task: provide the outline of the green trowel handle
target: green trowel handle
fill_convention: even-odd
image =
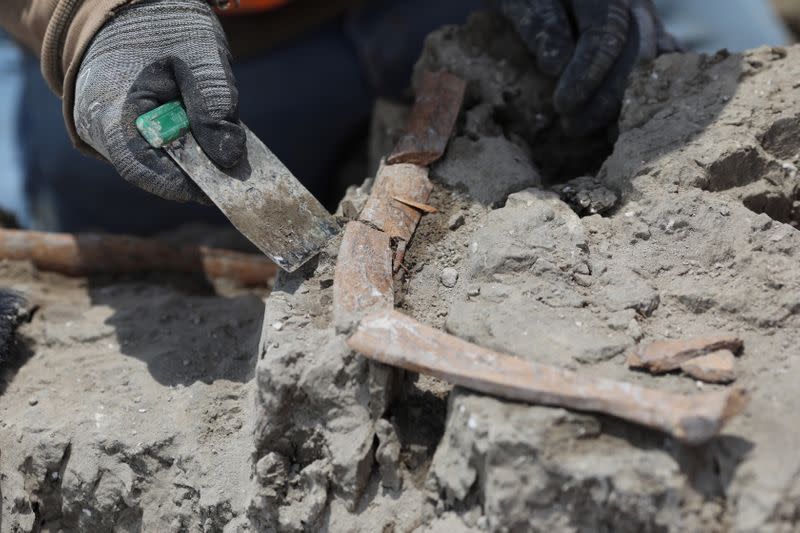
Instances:
[[[140,116],[136,121],[137,128],[150,145],[155,148],[162,148],[183,136],[189,129],[189,119],[181,102],[176,100],[163,105]]]

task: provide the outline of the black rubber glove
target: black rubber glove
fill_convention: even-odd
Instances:
[[[208,157],[222,168],[231,168],[242,158],[245,152],[245,133],[238,121],[238,94],[230,65],[230,57],[225,36],[218,20],[205,0],[146,0],[122,9],[95,37],[84,56],[76,85],[76,100],[73,114],[79,136],[111,162],[122,177],[145,190],[171,200],[210,203],[202,192],[162,150],[151,148],[138,131],[134,123],[138,116],[173,99],[182,99],[189,117],[192,132]]]
[[[535,57],[542,73],[559,78],[554,97],[554,105],[568,134],[577,136],[584,135],[603,128],[614,122],[618,116],[628,77],[639,62],[653,60],[657,55],[680,50],[677,42],[666,31],[651,0],[496,0],[497,7],[514,26]]]

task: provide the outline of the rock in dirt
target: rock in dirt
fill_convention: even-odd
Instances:
[[[458,213],[450,217],[448,221],[448,228],[454,231],[463,226],[465,222],[465,218],[462,213]]]
[[[698,380],[713,383],[729,383],[735,381],[736,377],[735,366],[735,354],[729,350],[718,350],[703,356],[691,359],[681,364],[681,370],[688,375]]]
[[[557,185],[552,188],[561,198],[581,216],[599,214],[603,215],[608,213],[617,205],[618,195],[593,176],[586,176],[574,179],[562,184]]]
[[[454,288],[458,280],[459,275],[457,270],[453,268],[446,268],[442,270],[440,276],[440,280],[443,286],[450,288]]]
[[[715,521],[685,511],[685,506],[694,509],[702,505],[702,496],[694,495],[672,453],[658,445],[655,449],[621,444],[603,430],[603,425],[596,418],[562,410],[516,405],[458,390],[451,398],[446,432],[434,457],[429,480],[430,491],[442,502],[440,516],[467,515],[467,526],[477,527],[478,520],[459,510],[481,507],[488,531],[591,531],[603,523],[618,524],[627,531],[668,529],[701,530]],[[679,504],[673,499],[679,494],[686,494],[690,499]],[[481,494],[480,505],[475,499],[475,494]]]
[[[668,340],[658,341],[651,343],[638,345],[627,354],[627,363],[631,368],[644,369],[655,374],[663,373],[678,369],[686,362],[701,356],[722,350],[737,353],[743,348],[743,342],[737,335],[717,335],[690,339]]]
[[[503,137],[482,137],[475,142],[462,136],[451,141],[448,151],[448,157],[433,168],[432,173],[433,177],[446,185],[464,191],[476,200],[486,205],[495,205],[503,202],[509,194],[541,183],[541,178],[526,151]]]

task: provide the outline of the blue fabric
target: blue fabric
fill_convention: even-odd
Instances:
[[[725,47],[734,53],[764,45],[783,45],[791,42],[790,37],[785,27],[778,17],[769,0],[655,0],[656,5],[669,31],[691,51],[713,53]]]
[[[426,0],[381,0],[352,12],[310,34],[299,37],[262,57],[234,63],[234,73],[239,84],[241,118],[318,197],[326,197],[336,165],[354,136],[362,134],[376,97],[398,94],[406,88],[413,65],[421,51],[425,35],[445,23],[461,23],[474,8],[481,6],[481,0],[448,0],[434,3]],[[215,208],[169,202],[148,194],[123,181],[107,163],[80,155],[71,145],[61,121],[60,103],[49,91],[39,73],[38,63],[32,57],[25,60],[25,87],[19,131],[24,142],[27,191],[38,228],[71,232],[88,230],[148,234],[191,222],[226,223]]]
[[[8,38],[0,32],[0,162],[0,208],[15,215],[20,223],[25,224],[28,220],[26,206],[24,199],[20,148],[17,137],[14,133],[21,94],[22,83],[21,62],[21,54]]]

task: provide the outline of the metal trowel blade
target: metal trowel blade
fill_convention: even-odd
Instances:
[[[172,158],[193,180],[232,223],[235,227],[281,268],[289,272],[294,271],[316,255],[325,244],[340,231],[340,227],[336,220],[281,162],[249,129],[245,128],[247,136],[247,155],[234,169],[221,169],[209,160],[192,135],[188,134],[165,148]]]

